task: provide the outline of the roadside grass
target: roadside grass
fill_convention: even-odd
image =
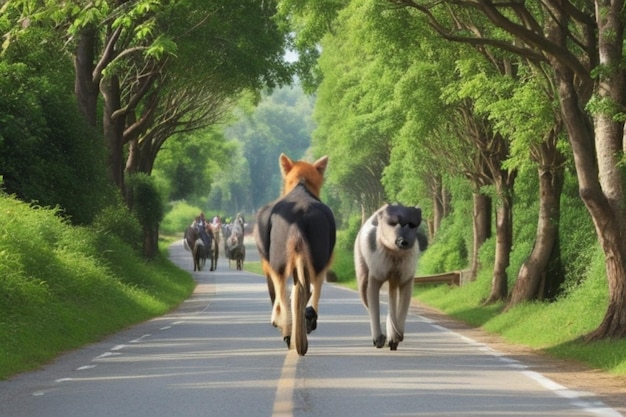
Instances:
[[[489,291],[491,278],[490,271],[483,271],[475,281],[462,287],[451,287],[444,285],[415,287],[414,295],[418,300],[470,325],[481,328],[490,333],[501,335],[507,342],[523,345],[543,352],[554,357],[572,359],[617,375],[626,375],[626,340],[611,340],[588,343],[584,341],[584,336],[598,327],[602,320],[608,304],[608,292],[604,269],[603,255],[598,250],[592,258],[585,275],[578,284],[571,286],[555,302],[526,302],[511,308],[504,312],[504,303],[485,306],[481,303]]]
[[[414,288],[415,299],[469,325],[481,328],[489,333],[501,335],[507,342],[526,346],[554,357],[575,360],[616,375],[626,375],[626,340],[617,340],[585,343],[583,337],[598,326],[602,319],[607,305],[607,290],[602,257],[599,252],[589,267],[587,277],[556,301],[551,303],[538,302],[524,303],[503,312],[505,305],[500,303],[484,306],[482,302],[489,292],[491,281],[490,271],[484,271],[478,275],[477,280],[462,287],[452,287],[445,285],[421,285]],[[338,284],[356,289],[352,251],[337,248],[332,270],[338,275]],[[262,274],[259,263],[248,262],[244,266],[247,271]]]
[[[189,296],[195,285],[190,274],[178,268],[167,259],[166,246],[153,261],[144,261],[135,250],[113,235],[96,232],[88,227],[75,227],[62,220],[55,209],[35,208],[6,195],[0,195],[0,316],[0,379],[5,379],[17,373],[35,369],[61,353],[101,339],[128,326],[168,312]]]

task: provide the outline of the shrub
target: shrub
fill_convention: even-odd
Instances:
[[[143,234],[142,228],[136,217],[130,213],[123,203],[120,202],[116,205],[110,206],[102,210],[96,217],[92,225],[93,229],[98,233],[102,233],[106,235],[112,235],[118,238],[135,249],[140,250]]]
[[[89,224],[110,198],[111,194],[106,179],[104,142],[94,128],[88,126],[78,109],[73,92],[73,81],[67,74],[66,59],[50,59],[57,51],[48,33],[33,29],[25,36],[11,43],[0,66],[0,174],[4,179],[3,187],[8,192],[27,202],[35,202],[42,206],[59,207],[58,214],[68,216],[74,224]],[[45,61],[45,66],[38,65]]]
[[[361,216],[357,215],[349,217],[347,228],[342,230],[337,231],[337,241],[336,246],[340,249],[352,252],[354,247],[355,240],[361,226]]]
[[[443,220],[439,229],[434,239],[429,242],[429,246],[422,256],[418,266],[420,275],[434,274],[457,270],[467,267],[469,250],[467,240],[467,235],[472,233],[472,229],[471,219],[469,222],[455,221],[457,216],[453,215]]]
[[[171,210],[165,215],[161,224],[161,232],[168,235],[182,235],[186,229],[198,215],[203,210],[198,207],[193,206],[183,201],[173,202]]]
[[[137,173],[128,177],[126,184],[128,190],[132,195],[131,211],[133,212],[142,226],[146,228],[151,228],[157,226],[164,216],[164,207],[160,193],[153,178],[143,173]]]

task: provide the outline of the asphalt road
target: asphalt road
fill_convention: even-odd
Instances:
[[[227,260],[221,258],[217,270],[194,273],[198,285],[192,297],[174,312],[135,326],[85,348],[65,354],[40,370],[23,374],[0,383],[0,417],[85,417],[304,416],[308,417],[393,416],[620,416],[618,412],[604,405],[591,393],[574,392],[529,369],[523,364],[449,330],[413,312],[408,319],[405,338],[396,351],[373,348],[367,316],[356,292],[330,284],[324,285],[317,330],[309,336],[309,351],[304,358],[287,349],[278,330],[269,325],[270,304],[264,277],[229,269]],[[177,242],[170,249],[171,259],[186,270],[192,271],[191,255]],[[250,247],[246,257],[251,261],[258,254]]]

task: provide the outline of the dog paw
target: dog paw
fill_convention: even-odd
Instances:
[[[285,336],[283,339],[286,343],[288,350],[290,347],[290,336]]]
[[[307,334],[311,333],[314,329],[315,331],[317,327],[317,320],[318,316],[314,308],[310,306],[305,309],[305,315],[307,330]]]
[[[386,340],[386,336],[383,334],[382,334],[377,337],[377,338],[373,340],[373,345],[377,347],[375,348],[380,348],[384,347]]]
[[[394,340],[390,340],[389,342],[389,346],[390,350],[394,351],[397,350],[399,343],[399,342]]]

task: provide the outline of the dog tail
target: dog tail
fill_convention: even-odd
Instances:
[[[310,249],[307,241],[298,227],[290,227],[287,246],[287,256],[290,261],[290,263],[294,269],[300,269],[302,270],[297,272],[304,272],[304,268],[310,275],[312,267],[312,259]]]

